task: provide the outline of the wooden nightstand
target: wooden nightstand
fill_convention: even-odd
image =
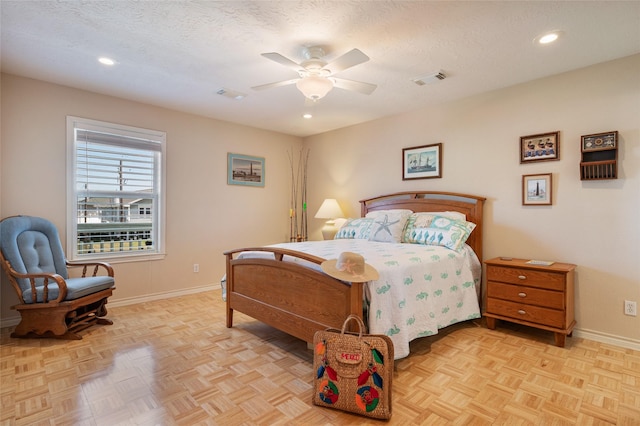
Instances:
[[[564,348],[566,336],[571,334],[576,323],[574,317],[574,272],[576,265],[556,262],[548,266],[527,264],[525,259],[502,260],[500,257],[485,261],[487,279],[485,316],[488,328],[495,329],[497,319],[525,325],[554,332],[555,344]]]

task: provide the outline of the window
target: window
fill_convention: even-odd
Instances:
[[[125,259],[139,259],[158,258],[163,254],[164,218],[164,159],[166,136],[164,132],[143,129],[67,116],[68,174],[67,202],[68,206],[67,257],[72,260],[92,258]]]

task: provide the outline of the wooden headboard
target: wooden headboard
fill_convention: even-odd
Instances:
[[[455,211],[466,214],[467,221],[475,223],[476,227],[469,237],[467,243],[475,252],[478,258],[482,263],[483,205],[486,198],[477,196],[464,194],[443,192],[416,191],[412,192],[401,192],[380,196],[373,198],[361,200],[361,216],[364,217],[368,212],[389,209],[408,209],[414,212],[432,212]]]

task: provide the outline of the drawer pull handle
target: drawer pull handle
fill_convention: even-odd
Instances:
[[[518,293],[518,295],[520,298],[524,298],[527,297],[527,294],[523,292],[519,292],[521,293]]]
[[[518,278],[518,279],[523,280],[525,280],[527,277],[523,275],[519,275]]]
[[[522,310],[518,310],[518,314],[523,315],[527,314],[526,313],[526,311]]]

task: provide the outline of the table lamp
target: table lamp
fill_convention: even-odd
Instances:
[[[335,224],[335,219],[344,217],[344,215],[336,199],[325,199],[314,217],[320,219],[328,219],[322,229],[322,233],[324,240],[328,240],[333,239],[338,230]]]

